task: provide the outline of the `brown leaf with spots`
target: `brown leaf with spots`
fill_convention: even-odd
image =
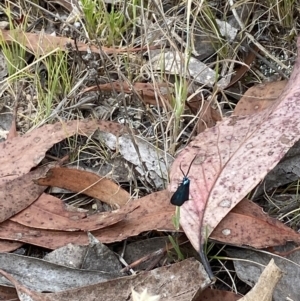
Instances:
[[[172,217],[174,214],[174,208],[170,203],[170,193],[166,190],[157,192],[137,200],[133,200],[127,203],[122,209],[128,213],[124,219],[114,225],[98,230],[91,233],[103,243],[111,243],[117,241],[121,241],[131,236],[135,236],[145,231],[155,230],[168,231],[175,231],[172,221]],[[86,233],[81,231],[75,232],[54,231],[34,228],[25,226],[9,220],[2,223],[0,229],[0,238],[9,240],[13,240],[40,246],[51,249],[55,249],[70,243],[74,243],[86,245],[88,241]]]
[[[264,110],[248,116],[232,116],[219,123],[214,127],[206,130],[195,138],[178,156],[174,162],[171,171],[171,182],[169,187],[170,191],[175,191],[183,177],[181,169],[186,172],[194,157],[195,158],[188,176],[190,180],[190,200],[185,202],[181,208],[181,217],[180,222],[186,234],[196,249],[200,251],[200,246],[205,243],[205,238],[210,235],[223,218],[254,188],[279,161],[300,137],[300,124],[298,120],[300,113],[300,57],[298,56],[292,75],[281,95],[273,104]],[[298,39],[298,48],[300,45],[300,39]]]
[[[0,223],[8,219],[21,211],[29,206],[42,194],[46,187],[40,186],[34,183],[33,180],[38,178],[45,174],[48,168],[44,167],[40,168],[28,173],[27,175],[21,176],[7,183],[3,183],[0,187],[0,197],[1,201],[0,210]]]
[[[97,120],[85,120],[79,121],[75,120],[64,123],[60,122],[43,126],[32,131],[20,137],[16,137],[4,142],[0,143],[0,164],[1,168],[0,175],[0,185],[10,181],[27,173],[43,159],[47,150],[55,144],[66,138],[76,134],[88,136],[92,134],[97,129],[109,132],[117,136],[124,130],[125,131],[124,127],[117,123]]]
[[[133,203],[125,207],[109,212],[96,213],[88,216],[82,212],[72,209],[72,211],[68,211],[66,206],[60,199],[43,193],[40,198],[28,208],[11,218],[11,220],[23,225],[39,229],[55,230],[72,231],[76,231],[80,230],[85,231],[91,231],[101,229],[119,222],[120,221],[125,218],[128,213],[136,209],[137,205]]]
[[[212,233],[210,237],[215,240],[238,246],[250,246],[254,248],[264,248],[277,246],[286,244],[287,241],[292,241],[300,245],[300,234],[290,228],[278,220],[272,218],[263,212],[262,208],[251,201],[246,199],[244,199],[223,219]]]
[[[71,168],[59,167],[55,167],[49,170],[45,178],[41,178],[37,181],[39,185],[47,186],[51,186],[58,187],[70,190],[77,193],[83,193],[94,198],[96,198],[108,204],[116,204],[122,206],[126,204],[130,198],[130,194],[115,183],[111,180],[103,177],[103,178],[94,173],[82,170],[75,169]]]
[[[4,221],[30,206],[42,193],[47,188],[36,184],[32,180],[45,176],[46,168],[39,168],[31,172],[29,171],[35,166],[44,158],[46,151],[56,143],[66,138],[75,134],[90,135],[97,129],[110,132],[116,135],[121,133],[124,127],[116,123],[103,121],[89,120],[76,121],[64,122],[44,126],[34,130],[20,137],[14,137],[4,142],[0,143],[0,162],[1,168],[0,177],[0,195],[1,199],[0,222]],[[122,214],[116,215],[113,218],[107,217],[105,222],[102,221],[94,222],[91,229],[98,229],[104,225],[112,224],[123,218],[127,214],[124,211]],[[11,240],[18,240],[18,234],[14,233]],[[91,226],[91,225],[83,227],[85,230]],[[7,247],[3,246],[4,250]]]
[[[174,231],[175,229],[172,222],[172,217],[174,214],[174,207],[170,203],[170,193],[166,190],[153,193],[137,200],[131,201],[138,205],[137,209],[128,214],[126,218],[115,225],[93,232],[93,235],[103,242],[109,243],[123,240],[131,236],[135,236],[143,232],[151,230],[170,231]]]
[[[9,220],[1,223],[0,232],[0,239],[6,239],[26,243],[50,249],[56,249],[65,245],[71,243],[82,245],[88,245],[88,238],[86,233],[81,231],[75,232],[57,231],[51,230],[37,229],[25,226]]]
[[[0,37],[5,41],[10,43],[14,42],[22,45],[27,48],[27,50],[38,56],[47,54],[53,51],[58,50],[64,51],[70,48],[75,49],[74,40],[64,37],[55,36],[43,33],[38,33],[26,32],[19,30],[0,30]],[[122,53],[135,52],[143,50],[147,50],[147,48],[143,48],[139,47],[135,48],[125,48],[121,49],[115,48],[110,48],[102,46],[101,45],[101,49],[96,46],[77,41],[76,43],[78,51],[89,51],[94,52],[98,54],[100,50],[107,54]]]
[[[1,240],[0,243],[0,252],[2,253],[7,252],[11,252],[17,249],[22,247],[23,243],[22,242],[18,242],[5,240]],[[1,298],[0,296],[0,300],[2,300]]]
[[[242,116],[257,113],[267,108],[273,104],[282,92],[288,81],[284,80],[282,81],[274,82],[270,82],[253,86],[247,90],[236,106],[234,111],[234,115]]]

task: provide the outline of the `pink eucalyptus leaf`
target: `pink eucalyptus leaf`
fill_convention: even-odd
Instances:
[[[195,248],[199,251],[200,246],[232,208],[238,204],[266,175],[279,161],[300,137],[300,76],[299,72],[300,61],[299,55],[288,83],[279,98],[268,108],[258,113],[242,117],[232,116],[225,119],[212,128],[208,129],[196,137],[178,156],[174,162],[171,171],[171,180],[169,190],[175,192],[183,177],[180,167],[186,173],[190,164],[196,155],[196,158],[192,165],[188,176],[190,180],[190,200],[185,202],[181,207],[180,222],[186,234]],[[297,44],[299,50],[300,42],[300,37]]]

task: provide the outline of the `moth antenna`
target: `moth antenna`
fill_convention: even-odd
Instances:
[[[194,156],[193,160],[191,162],[190,164],[187,172],[186,175],[183,172],[184,176],[188,176],[190,169],[194,161],[195,161],[197,155]],[[181,169],[181,168],[180,169]],[[182,170],[181,171],[182,171]]]
[[[187,175],[187,174],[184,173],[181,167],[181,161],[180,164],[180,169],[184,177],[188,176]]]

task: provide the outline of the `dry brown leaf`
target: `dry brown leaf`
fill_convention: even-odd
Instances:
[[[157,230],[166,231],[164,230],[175,231],[172,221],[172,217],[174,214],[174,207],[169,203],[170,194],[166,189],[164,191],[154,193],[142,198],[128,203],[121,209],[129,212],[125,219],[112,226],[107,227],[103,229],[91,232],[93,235],[103,243],[109,243],[117,241],[121,241],[131,236],[137,235],[144,231]],[[29,227],[10,221],[6,221],[1,224],[0,231],[0,238],[14,241],[18,241],[35,245],[51,249],[55,249],[70,243],[75,243],[84,245],[88,244],[87,235],[83,232],[70,232],[46,230]]]
[[[115,225],[93,232],[93,235],[103,243],[109,243],[123,240],[129,237],[137,235],[144,231],[155,230],[168,231],[166,230],[174,231],[175,229],[172,221],[172,217],[174,214],[174,207],[170,203],[170,193],[166,190],[153,193],[144,197],[134,201],[134,203],[138,205],[137,209],[128,214],[126,218]]]
[[[29,207],[10,219],[13,221],[26,226],[38,229],[72,231],[92,231],[104,228],[112,225],[124,219],[128,213],[136,209],[138,205],[136,205],[132,202],[128,206],[109,212],[98,213],[87,216],[83,212],[68,211],[65,204],[59,199],[44,193],[38,200]]]
[[[123,92],[128,94],[132,94],[134,92],[138,93],[142,100],[147,104],[153,105],[162,104],[160,99],[156,98],[158,93],[162,98],[166,100],[163,104],[169,104],[169,100],[172,98],[169,91],[170,87],[166,84],[156,84],[156,88],[152,83],[146,83],[136,82],[132,84],[132,86],[125,82],[119,81],[109,83],[103,84],[96,85],[98,86],[92,86],[87,88],[82,92],[96,91],[100,90],[101,91],[106,91],[113,92],[111,91]],[[158,99],[158,103],[157,100]]]
[[[71,47],[76,50],[74,40],[66,37],[53,36],[48,34],[42,33],[37,33],[25,32],[18,30],[1,30],[0,37],[7,42],[16,42],[24,46],[31,52],[36,56],[40,55],[44,55],[56,49],[64,51]],[[101,46],[101,51],[105,52],[106,54],[134,52],[143,50],[143,48],[126,48],[120,49]],[[89,51],[94,52],[98,54],[100,50],[99,47],[92,45],[85,44],[79,41],[76,43],[78,51]]]
[[[262,208],[251,201],[246,199],[244,199],[223,219],[212,233],[210,238],[228,244],[239,246],[250,246],[254,248],[265,248],[275,246],[283,245],[288,241],[293,241],[298,244],[300,244],[300,234],[290,228],[278,220],[272,218],[263,212]]]
[[[222,119],[218,111],[212,108],[210,104],[208,102],[204,101],[201,110],[197,124],[197,134],[201,133],[202,132],[208,128],[210,128],[216,125],[217,121],[221,121]],[[200,101],[199,104],[201,103]]]
[[[196,126],[196,133],[198,134],[202,132],[206,129],[215,126],[217,122],[222,120],[222,118],[220,114],[219,109],[213,109],[210,102],[202,99],[204,98],[198,95],[194,95],[186,104],[186,106],[190,109],[192,113],[199,116]],[[200,109],[200,113],[198,114],[198,113]]]
[[[34,184],[33,180],[38,178],[42,175],[44,175],[48,168],[44,167],[42,168],[38,168],[34,171],[30,172],[26,175],[21,176],[7,183],[3,183],[0,187],[1,210],[0,211],[0,222],[2,222],[13,216],[24,209],[31,205],[43,192],[47,188]]]
[[[40,162],[44,158],[46,151],[56,143],[75,134],[90,136],[96,129],[98,129],[112,133],[117,136],[124,130],[125,131],[124,127],[117,123],[105,121],[89,120],[85,120],[79,121],[75,120],[64,123],[65,122],[60,122],[43,126],[23,135],[22,137],[16,137],[7,141],[0,143],[0,163],[1,167],[0,178],[0,185],[10,181],[27,173]]]
[[[279,96],[282,92],[288,81],[284,80],[283,81],[273,82],[266,83],[254,86],[248,89],[238,103],[234,111],[234,115],[241,116],[254,114],[259,112],[267,108],[274,103]]]
[[[181,170],[187,172],[189,165],[196,156],[189,173],[190,183],[190,200],[185,202],[181,208],[181,216],[180,223],[195,248],[199,250],[201,246],[223,218],[252,190],[279,161],[300,137],[300,124],[297,119],[300,114],[300,80],[299,65],[300,57],[298,57],[294,70],[286,87],[276,102],[266,109],[256,114],[241,117],[233,116],[222,121],[213,128],[208,129],[196,137],[179,155],[174,162],[171,171],[170,191],[175,191],[183,177]],[[300,46],[300,38],[297,45]]]
[[[39,246],[50,249],[56,249],[65,245],[71,243],[82,245],[88,245],[88,238],[86,233],[81,231],[77,232],[56,231],[52,230],[37,229],[25,226],[9,220],[1,223],[0,232],[0,238],[15,241],[26,243]]]
[[[221,301],[219,300],[226,301],[236,301],[242,298],[242,296],[240,296],[232,292],[223,290],[220,290],[208,288],[204,290],[196,300],[192,300],[195,301]]]
[[[111,204],[116,204],[120,206],[124,205],[128,202],[130,198],[130,194],[115,183],[112,180],[98,176],[97,174],[82,170],[75,169],[71,168],[60,167],[56,167],[49,170],[45,178],[41,178],[37,181],[39,185],[47,186],[51,186],[58,187],[70,190],[77,193],[83,193],[94,198],[96,198],[106,203]]]
[[[244,64],[239,67],[236,71],[235,75],[233,77],[230,82],[225,89],[229,88],[230,87],[240,80],[250,68],[251,63],[252,64],[256,57],[255,53],[251,51],[250,50],[244,61]],[[254,47],[254,51],[257,51],[258,49],[255,45]]]
[[[204,271],[199,262],[192,258],[190,258],[175,264],[155,269],[148,272],[142,272],[136,275],[126,277],[118,278],[104,282],[74,289],[56,293],[40,293],[29,290],[10,275],[1,269],[0,273],[13,283],[19,294],[30,297],[34,301],[53,301],[62,300],[66,301],[70,300],[75,301],[80,300],[84,300],[88,301],[97,299],[102,300],[108,300],[119,301],[130,300],[132,288],[137,291],[142,292],[146,287],[150,295],[161,295],[160,301],[189,301],[200,291],[206,288],[210,282],[207,278]]]
[[[11,252],[17,249],[22,247],[23,243],[22,242],[18,242],[5,240],[1,240],[0,243],[0,252],[2,253],[7,252]],[[1,297],[0,299],[1,301]]]
[[[87,224],[85,229],[92,228],[90,224],[97,222],[97,215],[90,216],[91,221],[87,221],[81,220],[86,214],[75,212],[68,212],[62,206],[62,202],[53,197],[44,194],[38,201],[19,214],[22,218],[19,222],[31,227],[22,227],[21,225],[9,224],[3,224],[0,233],[0,237],[4,239],[17,240],[53,249],[70,242],[79,242],[87,243],[85,234],[79,232],[74,235],[69,235],[63,232],[55,231],[53,235],[51,231],[44,231],[34,228],[39,227],[53,229],[67,229],[72,227],[83,228],[85,223]],[[279,221],[275,221],[263,213],[261,208],[249,201],[245,200],[230,212],[218,226],[212,234],[211,238],[222,242],[240,245],[247,245],[258,248],[279,245],[287,241],[299,242],[299,235],[291,229],[287,227]],[[123,207],[126,212],[134,209],[133,205],[138,206],[138,208],[127,215],[125,219],[112,226],[92,232],[96,237],[104,243],[109,243],[123,240],[131,236],[135,236],[145,231],[153,230],[174,231],[172,220],[174,213],[174,208],[169,202],[171,194],[167,191],[161,191],[131,202]],[[32,210],[36,205],[42,208]],[[11,219],[18,221],[18,215]],[[42,216],[36,222],[35,216]],[[50,217],[54,212],[54,216]],[[43,225],[39,224],[43,221]]]
[[[34,209],[34,213],[37,210],[43,211],[47,211],[50,213],[61,216],[74,221],[85,219],[87,216],[87,212],[75,207],[71,206],[69,206],[63,202],[63,201],[56,197],[45,193],[43,193],[33,204],[18,214],[13,217],[15,218],[16,216],[16,223],[17,221],[20,217],[20,215],[32,215],[31,207],[35,207],[38,209]]]
[[[3,301],[1,300],[5,301],[6,300],[15,301],[19,300],[16,289],[14,287],[0,286],[0,300]]]

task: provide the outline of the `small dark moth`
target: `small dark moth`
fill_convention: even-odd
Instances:
[[[170,201],[172,205],[178,206],[182,206],[186,200],[187,201],[189,198],[189,194],[190,180],[188,177],[189,172],[192,164],[196,158],[196,155],[191,162],[188,169],[187,173],[185,174],[182,169],[180,164],[180,169],[183,175],[184,176],[182,181],[173,195]]]

